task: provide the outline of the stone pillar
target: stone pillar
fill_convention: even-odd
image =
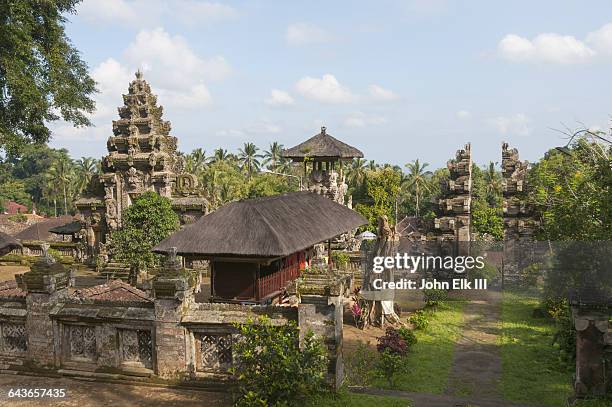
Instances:
[[[318,281],[308,279],[297,288],[301,298],[298,308],[298,319],[300,346],[302,346],[306,334],[311,331],[322,340],[328,351],[329,362],[328,371],[328,380],[335,389],[340,388],[344,379],[343,350],[343,299],[344,285],[342,281],[322,278]]]
[[[24,273],[21,283],[27,292],[26,301],[27,312],[26,319],[26,328],[28,333],[27,356],[29,362],[41,368],[54,368],[59,361],[60,350],[54,346],[54,329],[53,322],[49,314],[51,310],[60,300],[66,296],[70,277],[68,272],[61,263],[56,262],[47,252],[49,245],[43,243],[43,254],[31,267],[31,271]]]
[[[173,252],[165,265],[163,271],[153,279],[153,293],[155,309],[155,337],[156,359],[156,373],[159,377],[168,379],[184,377],[188,372],[186,339],[187,335],[186,328],[180,324],[183,313],[194,301],[193,287],[190,287],[188,279],[183,271],[180,261],[176,259],[176,252]]]
[[[612,346],[612,332],[610,328],[608,312],[601,309],[573,303],[572,310],[576,332],[576,369],[574,386],[576,398],[589,397],[602,397],[606,395],[606,378],[609,373],[605,371],[606,367],[605,359],[606,347]]]

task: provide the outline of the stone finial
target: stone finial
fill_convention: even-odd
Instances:
[[[142,80],[143,74],[141,70],[139,69],[138,69],[135,74],[135,75],[138,80]]]
[[[178,253],[177,247],[170,247],[168,251],[167,257],[165,263],[165,269],[169,271],[176,271],[182,269],[182,265],[180,260],[177,257],[177,251]]]
[[[42,252],[41,259],[45,261],[46,263],[50,264],[55,263],[55,259],[49,254],[50,244],[46,242],[40,245]]]
[[[321,134],[325,135],[326,133],[326,128],[327,127],[323,126],[321,128]]]

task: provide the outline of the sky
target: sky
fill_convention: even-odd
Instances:
[[[142,70],[164,110],[164,118],[172,123],[172,135],[179,138],[179,150],[188,152],[201,146],[209,155],[219,146],[233,151],[250,141],[264,150],[275,140],[290,148],[318,133],[323,124],[331,135],[364,151],[365,158],[401,166],[418,158],[437,169],[468,141],[472,144],[473,159],[480,165],[500,161],[502,140],[518,148],[522,159],[536,161],[550,148],[567,143],[560,130],[587,127],[608,130],[611,116],[612,54],[612,3],[604,0],[575,1],[565,0],[512,1],[484,0],[308,1],[258,1],[214,2],[191,0],[86,0],[77,7],[77,15],[68,15],[67,33],[89,67],[91,75],[98,83],[97,110],[91,117],[95,127],[77,129],[63,122],[54,123],[52,146],[67,148],[74,158],[85,156],[102,157],[106,152],[106,139],[112,135],[112,121],[118,118],[117,109],[137,68]]]

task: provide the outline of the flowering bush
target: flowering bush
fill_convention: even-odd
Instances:
[[[378,338],[378,342],[377,347],[378,352],[382,354],[386,351],[399,355],[405,355],[408,349],[406,343],[402,337],[396,329],[390,327],[386,329],[385,335]]]

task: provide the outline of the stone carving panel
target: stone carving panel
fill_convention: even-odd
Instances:
[[[25,324],[15,323],[0,323],[0,352],[9,354],[18,353],[27,351],[27,334]]]
[[[121,357],[124,362],[133,362],[142,364],[145,368],[152,368],[152,338],[150,330],[140,330],[122,329],[120,330],[121,348]]]
[[[196,337],[198,345],[199,356],[197,362],[199,371],[227,371],[232,365],[232,338],[231,334],[197,334]]]
[[[93,360],[97,358],[96,342],[95,327],[89,326],[80,326],[72,325],[68,327],[69,331],[69,344],[70,358]]]

